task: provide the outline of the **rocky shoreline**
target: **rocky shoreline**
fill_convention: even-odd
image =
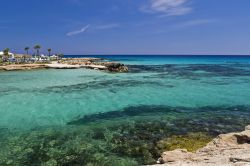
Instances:
[[[0,66],[0,70],[8,71],[25,70],[44,69],[51,69],[49,68],[56,69],[74,69],[83,68],[99,70],[103,70],[111,72],[126,72],[128,71],[128,67],[127,67],[123,64],[115,62],[106,62],[99,58],[66,58],[56,62],[48,63],[50,64],[43,63],[45,64],[16,64],[4,65]]]
[[[185,149],[178,149],[171,151],[164,152],[161,157],[158,161],[159,164],[153,166],[195,166],[212,166],[216,165],[225,166],[250,166],[250,125],[245,128],[245,131],[237,133],[222,134],[218,136],[218,137],[214,139],[204,147],[193,153],[189,152]]]
[[[6,71],[10,71],[25,70],[32,70],[39,69],[43,69],[50,68],[45,64],[9,64],[11,65],[6,65],[0,66],[0,70]]]

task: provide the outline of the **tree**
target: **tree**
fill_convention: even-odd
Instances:
[[[29,52],[28,52],[30,48],[29,47],[25,47],[24,50],[25,50],[27,55],[29,55]],[[23,55],[23,59],[25,63],[26,60],[26,55]]]
[[[61,60],[64,56],[64,54],[59,54],[58,56]]]
[[[47,50],[49,54],[49,58],[51,55],[51,53],[52,49],[50,48]]]
[[[30,48],[29,47],[25,47],[24,50],[25,50],[27,55],[30,54],[28,52]]]
[[[35,45],[34,48],[37,52],[36,51],[36,56],[38,56],[39,60],[40,58],[39,59],[40,56],[40,52],[39,52],[41,48],[41,46],[39,45]],[[37,57],[35,57],[35,58],[36,58]]]
[[[8,62],[9,60],[9,54],[10,50],[11,49],[7,48],[3,50],[4,58],[6,62],[6,58]]]
[[[4,49],[3,53],[5,54],[3,55],[8,55],[10,50],[11,49],[8,48]]]
[[[3,57],[4,56],[0,55],[0,65],[3,61]]]

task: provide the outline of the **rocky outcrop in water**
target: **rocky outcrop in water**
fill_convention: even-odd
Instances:
[[[225,166],[250,166],[250,126],[247,126],[243,132],[237,133],[224,134],[220,135],[203,148],[194,153],[189,152],[185,149],[179,149],[172,151],[164,152],[161,158],[157,161],[160,163],[166,163],[163,165],[170,166],[181,166],[179,165],[188,166],[212,166],[216,165]]]
[[[64,59],[58,62],[58,63],[62,64],[75,65],[79,65],[83,67],[93,69],[106,70],[112,72],[128,72],[128,67],[123,64],[115,62],[106,62],[102,60],[104,59],[96,58],[67,58],[69,59]]]
[[[0,64],[0,72],[1,70],[8,71],[23,70],[42,69],[46,68],[59,69],[72,69],[85,68],[89,69],[102,70],[112,72],[128,72],[128,67],[123,64],[115,62],[107,62],[100,58],[67,58],[54,62],[56,61],[50,62],[52,63],[36,64],[38,63],[30,64],[13,64],[1,66]]]
[[[112,62],[110,63],[103,64],[107,67],[108,72],[109,71],[114,72],[128,72],[128,66],[127,68],[124,64]]]
[[[99,62],[105,59],[97,58],[65,58],[60,60],[57,62],[61,64],[76,65],[90,65],[96,62]]]

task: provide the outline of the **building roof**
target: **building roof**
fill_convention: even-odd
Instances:
[[[4,55],[4,52],[2,51],[0,51],[0,55]],[[9,55],[15,55],[13,53],[9,52]]]

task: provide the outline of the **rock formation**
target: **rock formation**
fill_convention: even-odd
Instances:
[[[111,72],[126,72],[128,71],[128,67],[127,67],[123,64],[115,62],[107,62],[100,58],[66,58],[55,62],[55,61],[51,63],[37,64],[36,63],[32,64],[20,64],[0,65],[0,70],[10,71],[19,70],[23,70],[42,69],[46,68],[61,69],[72,69],[85,68],[99,70],[103,70]]]
[[[104,64],[107,68],[108,71],[113,72],[128,72],[128,67],[127,67],[123,64],[119,63],[112,62]]]
[[[0,66],[0,70],[10,71],[21,70],[28,70],[41,69],[50,68],[44,64],[13,64],[11,65]]]
[[[224,134],[220,135],[203,148],[194,153],[189,152],[184,149],[179,149],[172,151],[164,152],[161,157],[158,161],[158,163],[163,163],[164,166],[215,166],[213,165],[222,166],[250,166],[250,126],[247,126],[243,132],[237,133]]]

